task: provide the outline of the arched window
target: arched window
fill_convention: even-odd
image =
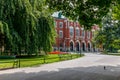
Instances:
[[[70,27],[70,31],[69,29],[70,33],[70,37],[73,37],[74,35],[74,31],[73,27]]]
[[[85,37],[85,32],[86,31],[82,30],[82,37]]]
[[[79,28],[76,28],[76,36],[78,37],[80,33]]]

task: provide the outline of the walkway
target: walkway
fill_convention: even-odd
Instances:
[[[12,69],[3,71],[0,71],[0,80],[120,80],[120,57],[116,56],[102,55],[97,54],[93,54],[87,53],[85,57],[80,58],[72,60],[59,62],[53,63],[51,64],[47,64],[40,66],[29,68]],[[105,69],[104,71],[104,67],[105,65]]]

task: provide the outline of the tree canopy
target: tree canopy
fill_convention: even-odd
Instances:
[[[45,0],[0,0],[0,34],[3,34],[5,36],[4,41],[5,50],[9,50],[11,52],[16,52],[21,53],[21,51],[25,51],[25,53],[29,54],[36,53],[40,50],[42,50],[46,52],[50,51],[52,48],[52,44],[54,41],[55,34],[54,31],[53,18],[52,20],[51,14],[49,10],[45,4]]]
[[[101,29],[101,31],[100,29],[94,38],[94,41],[97,46],[98,44],[98,48],[101,44],[103,46],[104,50],[110,51],[113,52],[116,50],[118,50],[120,47],[120,43],[119,45],[120,39],[120,31],[119,33],[120,29],[120,26],[119,28],[120,24],[118,21],[119,20],[115,20],[112,18],[112,14],[110,13],[108,14],[107,15],[107,16],[103,18],[102,22],[102,26],[103,26]]]
[[[120,20],[120,2],[115,5],[117,6],[114,6],[112,10],[113,14],[114,15],[112,15],[114,19],[119,20]]]
[[[50,9],[53,9],[57,11],[62,11],[62,12],[65,16],[70,18],[74,20],[77,20],[81,23],[79,24],[86,26],[84,27],[88,29],[95,24],[100,24],[102,20],[103,16],[105,16],[109,11],[111,7],[114,4],[118,3],[119,0],[46,0],[46,3],[49,5]]]

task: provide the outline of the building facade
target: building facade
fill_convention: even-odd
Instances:
[[[93,28],[90,32],[90,30],[84,30],[84,28],[77,22],[71,21],[65,18],[57,18],[55,17],[54,19],[55,23],[55,27],[57,35],[56,40],[56,42],[54,46],[53,45],[54,50],[65,51],[69,51],[73,52],[71,51],[80,52],[78,51],[86,52],[90,52],[97,51],[97,50],[92,43],[92,38],[94,35],[94,30],[96,30],[96,28],[94,25]]]

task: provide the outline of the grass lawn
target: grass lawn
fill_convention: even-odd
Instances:
[[[65,54],[61,55],[53,54],[49,54],[51,55],[44,56],[40,57],[42,56],[37,57],[25,58],[20,58],[15,60],[18,60],[19,61],[20,59],[20,67],[28,67],[35,66],[47,63],[51,63],[61,61],[68,60],[76,58],[79,58],[80,56],[80,54]],[[0,59],[0,69],[7,68],[12,68],[13,66],[13,62],[14,64],[15,59],[4,59]]]
[[[120,53],[108,53],[108,55],[111,55],[120,56]]]

